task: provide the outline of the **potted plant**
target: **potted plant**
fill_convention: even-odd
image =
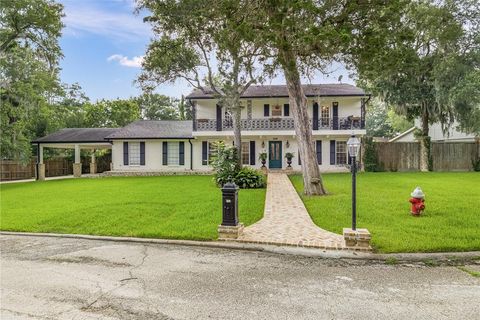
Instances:
[[[263,152],[259,154],[259,160],[261,160],[262,166],[262,168],[265,168],[266,161],[268,156],[266,152]]]
[[[290,152],[286,152],[288,153],[285,153],[285,157],[287,160],[288,167],[291,168],[292,158],[293,160],[294,154]]]

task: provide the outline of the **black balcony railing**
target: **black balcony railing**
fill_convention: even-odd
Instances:
[[[293,118],[259,118],[255,119],[241,119],[241,126],[242,130],[294,130],[294,123]],[[365,121],[355,117],[335,117],[333,118],[322,118],[314,121],[318,121],[318,130],[340,130],[365,129]],[[233,124],[232,120],[224,119],[220,130],[220,126],[217,127],[217,120],[213,119],[197,119],[195,123],[196,131],[209,131],[233,130]]]

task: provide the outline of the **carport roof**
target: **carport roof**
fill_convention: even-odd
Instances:
[[[119,129],[108,136],[106,138],[110,140],[117,139],[188,139],[193,138],[192,133],[193,129],[191,120],[184,121],[172,120],[141,120],[132,123],[124,127]]]
[[[107,136],[114,133],[120,129],[117,128],[66,128],[45,136],[32,141],[32,143],[104,143]]]

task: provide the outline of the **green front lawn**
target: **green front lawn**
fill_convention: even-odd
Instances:
[[[480,250],[480,173],[473,172],[457,173],[452,172],[446,173],[435,172],[429,173],[400,173],[360,173],[358,177],[357,228],[368,228],[372,235],[373,246],[380,252],[412,252],[459,251]],[[325,186],[330,194],[323,197],[313,197],[301,196],[313,220],[318,226],[333,232],[342,233],[342,228],[351,226],[351,174],[323,174]],[[426,209],[421,217],[412,217],[409,212],[410,205],[408,201],[410,194],[416,186],[420,186],[426,195]],[[302,176],[291,176],[291,180],[299,193],[303,191]]]
[[[211,176],[162,176],[160,177],[123,177],[88,179],[71,179],[9,184],[0,184],[0,230],[8,231],[49,232],[106,235],[163,238],[207,240],[215,239],[217,235],[217,227],[221,222],[221,190],[214,185]],[[240,190],[239,213],[240,219],[246,226],[259,220],[263,215],[265,189]]]

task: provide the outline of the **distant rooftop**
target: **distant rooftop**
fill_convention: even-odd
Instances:
[[[32,143],[71,143],[78,142],[76,143],[87,142],[105,142],[105,138],[109,135],[120,129],[117,128],[66,128],[45,136],[32,141]]]
[[[192,121],[190,120],[185,121],[171,120],[138,120],[122,128],[118,129],[114,132],[106,137],[106,139],[153,139],[157,138],[170,139],[185,139],[192,138]]]
[[[302,86],[307,97],[311,97],[322,96],[326,97],[331,96],[365,96],[366,94],[364,90],[355,86],[348,84],[307,84]],[[280,97],[288,97],[287,85],[259,85],[257,86],[250,86],[242,96],[244,98],[257,98]],[[185,97],[188,99],[206,99],[213,98],[213,91],[204,92],[195,88],[190,94]]]

